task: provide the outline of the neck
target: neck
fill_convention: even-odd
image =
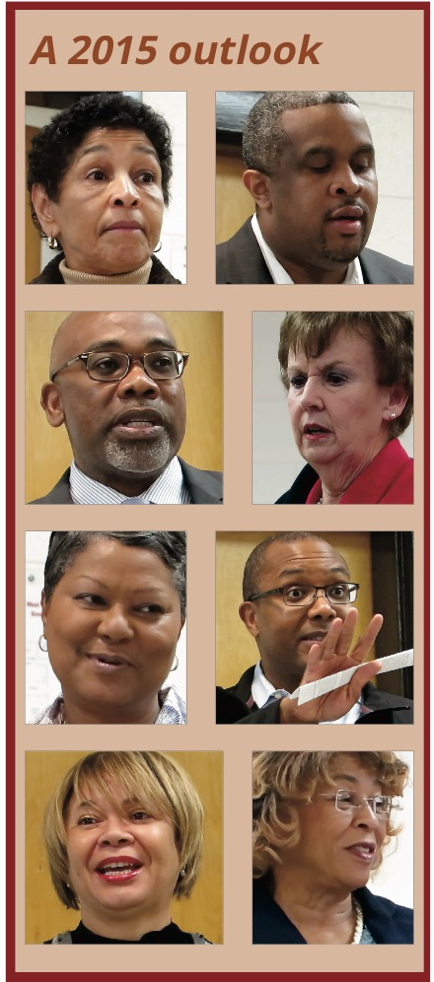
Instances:
[[[388,433],[380,432],[377,438],[367,450],[363,456],[356,459],[352,456],[346,457],[342,460],[340,457],[328,464],[317,466],[313,464],[321,480],[323,504],[337,504],[344,493],[374,459],[384,447],[388,441]]]
[[[264,675],[268,682],[276,689],[284,689],[291,694],[299,686],[303,673],[292,670],[290,666],[278,666],[277,668],[273,665],[268,665],[266,659],[261,658],[261,668]]]
[[[356,922],[356,912],[352,897],[347,888],[340,885],[313,883],[305,868],[289,870],[284,866],[274,869],[274,883],[273,898],[296,927],[308,943],[350,944],[353,939]]]
[[[81,464],[79,458],[74,454],[75,461],[78,468],[85,476],[98,483],[114,490],[128,497],[132,497],[141,495],[149,489],[167,468],[171,461],[169,459],[163,466],[154,471],[145,473],[137,474],[115,469],[109,474],[96,472],[90,473],[86,464]]]
[[[81,912],[82,922],[87,929],[100,936],[116,940],[137,942],[146,934],[152,931],[160,931],[171,923],[170,909],[167,904],[160,910],[147,913],[140,910],[132,915],[131,910],[123,911],[117,908],[113,911],[104,912],[90,910],[83,908]]]
[[[140,705],[134,706],[121,706],[117,704],[104,706],[100,704],[94,707],[89,707],[89,703],[83,704],[63,691],[65,724],[74,724],[154,724],[158,716],[160,709],[158,693],[153,693],[145,699],[142,698]]]

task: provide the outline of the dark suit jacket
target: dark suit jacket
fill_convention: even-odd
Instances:
[[[222,504],[222,475],[218,472],[201,470],[191,466],[179,458],[185,482],[192,498],[192,503],[209,504]],[[70,492],[69,478],[70,472],[68,468],[53,489],[46,495],[30,502],[30,504],[73,504]]]
[[[31,281],[31,285],[39,283],[65,285],[63,278],[59,270],[60,263],[64,257],[64,253],[60,252],[51,259],[42,272],[35,278]],[[155,255],[152,255],[153,262],[149,279],[149,284],[180,284],[179,280],[175,279],[172,275]]]
[[[265,262],[255,236],[251,227],[251,221],[249,218],[230,240],[217,246],[216,284],[274,284]],[[413,268],[372,250],[364,249],[359,257],[365,283],[372,284],[413,283]]]
[[[279,700],[260,710],[252,700],[251,690],[255,666],[251,666],[243,674],[236,684],[226,689],[217,687],[217,700],[216,723],[261,724],[279,724]],[[362,725],[382,723],[413,723],[413,705],[412,700],[397,697],[382,691],[368,682],[363,688],[362,693],[365,707],[372,711],[360,717],[354,725]]]

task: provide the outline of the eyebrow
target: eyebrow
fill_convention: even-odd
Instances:
[[[350,775],[343,773],[337,774],[332,776],[335,783],[340,780],[345,781],[354,785],[359,783],[359,779],[353,775]],[[377,780],[375,783],[381,788],[381,782]]]
[[[78,151],[77,156],[77,160],[81,160],[87,155],[97,152],[110,153],[112,148],[109,145],[101,144],[86,147]],[[133,149],[147,155],[153,156],[159,164],[159,159],[157,154],[153,147],[147,145],[138,143],[133,145]]]
[[[329,362],[321,366],[320,371],[322,372],[329,371],[334,368],[339,367],[352,368],[352,363],[351,365],[349,358],[348,360],[336,358]],[[288,368],[294,369],[295,368],[301,372],[305,370],[301,368],[298,361],[290,362],[289,357],[288,358]],[[321,356],[315,356],[306,359],[309,361],[318,361]]]
[[[86,799],[86,798],[76,804],[75,807],[79,810],[85,809],[89,807],[100,808],[100,807],[97,803],[90,799]],[[126,807],[130,805],[140,804],[140,799],[137,797],[133,798],[129,798],[125,799],[121,802],[121,807]]]
[[[336,155],[333,146],[320,145],[309,148],[301,159],[308,160],[317,155]],[[356,156],[361,153],[375,154],[374,147],[370,142],[359,146],[351,153],[351,157]]]
[[[125,343],[115,338],[106,338],[91,344],[86,350],[91,351],[101,351],[114,350],[125,351]],[[150,338],[146,342],[146,348],[163,349],[176,350],[176,344],[168,338],[155,336]]]

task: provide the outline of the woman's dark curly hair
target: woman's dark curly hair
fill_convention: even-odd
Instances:
[[[27,186],[30,194],[35,183],[42,185],[49,198],[57,202],[61,183],[76,152],[89,132],[96,128],[121,129],[132,129],[144,132],[157,152],[162,174],[162,188],[164,201],[167,206],[170,198],[169,187],[172,171],[172,142],[170,129],[164,118],[147,105],[120,92],[104,92],[85,96],[57,114],[32,140],[32,147],[28,155],[28,169]],[[32,219],[42,237],[46,237],[38,221],[32,206]]]

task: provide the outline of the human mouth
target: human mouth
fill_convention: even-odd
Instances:
[[[95,669],[109,674],[127,668],[131,668],[132,666],[131,662],[123,655],[100,652],[96,653],[86,652],[86,657],[93,665]]]
[[[325,639],[328,633],[324,631],[314,631],[303,635],[300,639],[300,643],[306,644],[310,647],[314,644],[321,644]]]
[[[107,858],[97,866],[95,871],[103,881],[113,884],[128,882],[132,880],[138,875],[142,868],[142,864],[137,860],[131,857],[125,857]]]
[[[334,211],[326,217],[327,224],[331,225],[345,235],[353,235],[360,231],[362,226],[362,221],[364,218],[364,212],[362,207],[358,206],[342,206]]]
[[[143,227],[138,221],[132,220],[120,220],[110,224],[103,229],[103,233],[116,231],[119,232],[133,232],[137,232],[144,233]]]
[[[302,435],[305,440],[309,442],[315,442],[323,439],[330,434],[330,430],[320,424],[312,422],[305,425],[302,430]]]
[[[118,433],[125,437],[130,437],[134,439],[151,437],[159,435],[166,422],[165,417],[158,410],[150,409],[134,409],[125,412],[116,417],[111,426]]]
[[[373,860],[375,852],[375,844],[371,842],[360,842],[346,848],[346,851],[362,862],[367,864],[371,864]]]

